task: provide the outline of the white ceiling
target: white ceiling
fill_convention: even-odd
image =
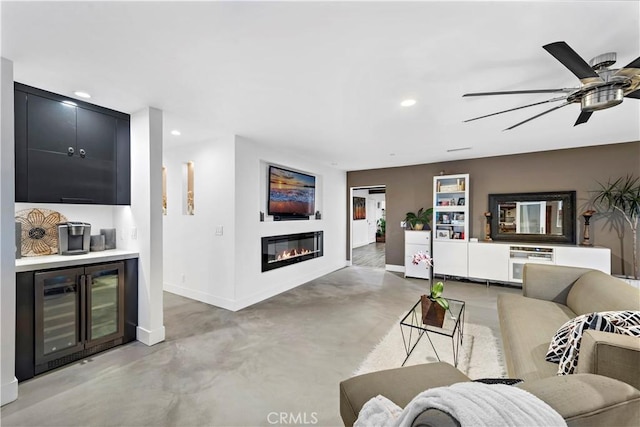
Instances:
[[[1,55],[14,61],[14,80],[66,95],[80,89],[92,93],[92,103],[131,113],[149,105],[165,111],[165,130],[180,128],[181,138],[165,133],[165,145],[211,140],[222,135],[237,134],[347,171],[640,140],[640,101],[627,98],[621,105],[595,113],[587,124],[573,128],[580,106],[570,105],[510,131],[501,130],[557,104],[547,104],[468,123],[464,119],[550,98],[546,95],[518,95],[462,99],[463,92],[576,87],[579,80],[541,47],[563,39],[586,60],[608,51],[617,51],[619,68],[640,56],[640,1],[505,2],[458,1],[394,2],[14,2],[2,1]],[[419,102],[412,108],[399,107],[404,98],[414,98]],[[446,150],[467,147],[471,149],[452,152]]]

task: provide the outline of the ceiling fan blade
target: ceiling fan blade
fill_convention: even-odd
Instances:
[[[574,125],[575,126],[582,124],[587,122],[591,116],[593,112],[589,112],[581,111],[581,112],[577,120]]]
[[[514,111],[525,108],[546,103],[558,101],[566,99],[566,95],[562,97],[558,97],[543,101],[530,104],[509,109],[489,114],[462,121],[464,122],[468,122],[488,117],[508,112]]]
[[[569,93],[574,91],[579,88],[561,88],[559,89],[551,89],[529,90],[503,91],[487,92],[469,93],[461,95],[464,97],[479,96],[500,95],[523,94],[551,93]]]
[[[625,95],[625,97],[631,98],[640,99],[640,89],[638,89]]]
[[[633,61],[624,67],[625,68],[639,68],[640,70],[640,56]]]
[[[595,72],[591,66],[581,57],[564,41],[559,41],[543,46],[543,48],[549,52],[553,56],[580,79],[591,78],[596,78],[600,79],[599,75]]]
[[[563,107],[571,104],[570,102],[566,102],[558,106],[552,108],[534,116],[529,118],[510,127],[503,130],[509,130],[514,129],[514,128],[526,123],[541,116],[556,110]]]

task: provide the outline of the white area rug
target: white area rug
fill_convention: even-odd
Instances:
[[[499,341],[488,327],[469,323],[465,323],[463,343],[459,350],[457,368],[472,379],[489,378],[503,378],[507,376]],[[398,320],[388,333],[372,351],[353,374],[357,375],[387,369],[400,367],[406,356],[402,335]],[[423,336],[411,354],[404,366],[435,362],[438,360],[426,336]],[[453,352],[451,338],[433,333],[429,333],[441,361],[453,364]],[[414,341],[417,330],[414,330]]]

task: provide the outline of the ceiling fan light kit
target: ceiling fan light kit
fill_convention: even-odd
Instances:
[[[616,62],[617,56],[615,52],[608,52],[595,57],[588,63],[563,41],[559,41],[542,47],[546,50],[575,75],[580,79],[580,87],[574,88],[530,90],[466,93],[462,97],[517,94],[563,93],[567,95],[555,97],[550,99],[465,120],[467,122],[525,108],[550,102],[565,101],[560,105],[552,108],[518,123],[504,130],[510,130],[541,116],[573,103],[579,103],[581,107],[581,112],[574,126],[587,122],[594,111],[610,108],[622,103],[624,97],[640,99],[640,56],[622,69],[609,69]]]

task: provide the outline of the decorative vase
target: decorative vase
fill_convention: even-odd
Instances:
[[[423,324],[437,327],[441,328],[443,326],[445,314],[445,310],[440,304],[435,301],[430,299],[427,295],[422,295],[421,299],[422,313],[422,322]]]
[[[424,224],[422,223],[416,223],[414,226],[414,230],[419,230],[417,231],[423,230],[424,226]]]
[[[588,210],[581,214],[583,215],[584,221],[584,226],[583,239],[581,243],[579,244],[582,246],[593,246],[593,245],[590,241],[589,229],[590,219],[592,216],[596,211],[592,210]]]
[[[491,234],[491,219],[492,215],[491,212],[485,212],[484,214],[486,218],[485,231],[485,236],[484,240],[487,241],[492,241]]]

